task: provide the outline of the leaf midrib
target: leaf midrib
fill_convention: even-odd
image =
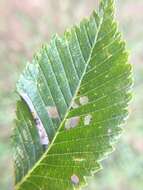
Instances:
[[[15,185],[15,190],[18,190],[23,183],[27,180],[30,175],[34,170],[47,155],[49,151],[52,147],[58,134],[66,119],[72,106],[74,100],[77,95],[78,92],[81,85],[82,80],[86,72],[88,66],[91,59],[92,53],[95,46],[97,42],[98,35],[103,22],[103,19],[104,15],[103,13],[102,18],[99,14],[98,16],[100,16],[100,20],[99,24],[95,37],[93,45],[92,45],[90,54],[86,64],[85,63],[85,67],[82,75],[76,90],[74,94],[68,109],[67,110],[65,115],[62,121],[61,122],[60,126],[59,126],[55,135],[51,143],[48,148],[45,152],[41,157],[35,164],[27,173],[22,179],[22,180]],[[81,51],[80,44],[79,46],[79,47]]]

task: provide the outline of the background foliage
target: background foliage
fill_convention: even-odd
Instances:
[[[52,33],[58,32],[60,35],[64,30],[65,28],[73,23],[77,23],[82,18],[88,15],[97,3],[95,0],[86,1],[82,0],[77,1],[75,0],[47,0],[20,1],[18,0],[0,0],[0,132],[0,189],[9,190],[13,189],[13,184],[12,177],[13,173],[12,168],[12,158],[10,153],[9,138],[11,134],[12,121],[15,113],[15,93],[14,95],[15,84],[20,72],[24,66],[27,59],[31,58],[36,49],[38,49],[45,40],[48,41]],[[143,56],[142,52],[143,46],[143,26],[141,21],[143,20],[143,0],[118,0],[118,17],[120,21],[120,27],[123,31],[128,43],[128,46],[131,50],[132,55],[131,59],[133,63],[135,77],[134,94],[134,99],[130,107],[131,116],[130,117],[127,124],[126,130],[119,143],[116,152],[104,162],[104,170],[98,173],[94,179],[90,179],[90,186],[86,189],[91,190],[122,190],[142,190],[143,184],[143,121],[142,117],[143,113],[143,62]]]

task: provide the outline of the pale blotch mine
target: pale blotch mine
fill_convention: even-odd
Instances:
[[[71,107],[74,108],[78,108],[79,106],[75,101],[73,102]]]
[[[80,119],[80,117],[74,117],[67,119],[65,123],[65,129],[75,128],[78,124]]]
[[[88,114],[90,115],[85,116],[84,121],[84,125],[89,125],[92,119],[92,115]]]
[[[109,135],[112,131],[111,129],[108,129],[108,130]]]
[[[59,118],[58,110],[57,110],[56,106],[47,106],[47,111],[50,118]]]
[[[83,96],[82,98],[81,96],[79,100],[81,105],[84,105],[88,103],[89,101],[88,97],[87,96]]]
[[[78,185],[79,183],[79,177],[77,175],[73,174],[71,177],[71,181],[74,185]]]

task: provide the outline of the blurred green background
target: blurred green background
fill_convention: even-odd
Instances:
[[[10,144],[10,138],[12,133],[13,121],[15,114],[15,105],[16,99],[15,88],[15,84],[27,60],[31,60],[33,53],[40,47],[43,42],[48,42],[52,34],[57,32],[57,33],[62,34],[66,27],[67,27],[74,23],[78,23],[81,18],[89,15],[93,8],[97,6],[97,0],[31,0],[0,0],[0,190],[13,190],[13,175],[12,160]],[[131,59],[134,69],[134,75],[135,79],[133,100],[130,107],[130,116],[126,125],[126,129],[117,146],[117,149],[107,160],[103,161],[104,169],[98,173],[95,177],[88,179],[89,185],[85,190],[143,190],[143,0],[117,0],[117,15],[120,24],[120,28],[123,32],[124,36],[127,40],[128,47],[131,51]]]

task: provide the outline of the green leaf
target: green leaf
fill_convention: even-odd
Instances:
[[[31,63],[28,63],[26,68],[20,78],[17,85],[17,90],[20,96],[20,99],[17,104],[17,114],[16,125],[13,136],[13,147],[15,166],[15,188],[18,190],[65,190],[79,189],[86,184],[85,176],[90,176],[101,169],[100,161],[113,151],[113,146],[122,132],[122,126],[128,114],[127,108],[131,96],[130,91],[132,83],[131,70],[131,66],[128,62],[128,53],[114,17],[114,0],[102,0],[98,11],[92,13],[89,19],[84,19],[79,25],[67,30],[62,38],[55,34],[49,45],[44,45],[40,51],[36,53]]]

